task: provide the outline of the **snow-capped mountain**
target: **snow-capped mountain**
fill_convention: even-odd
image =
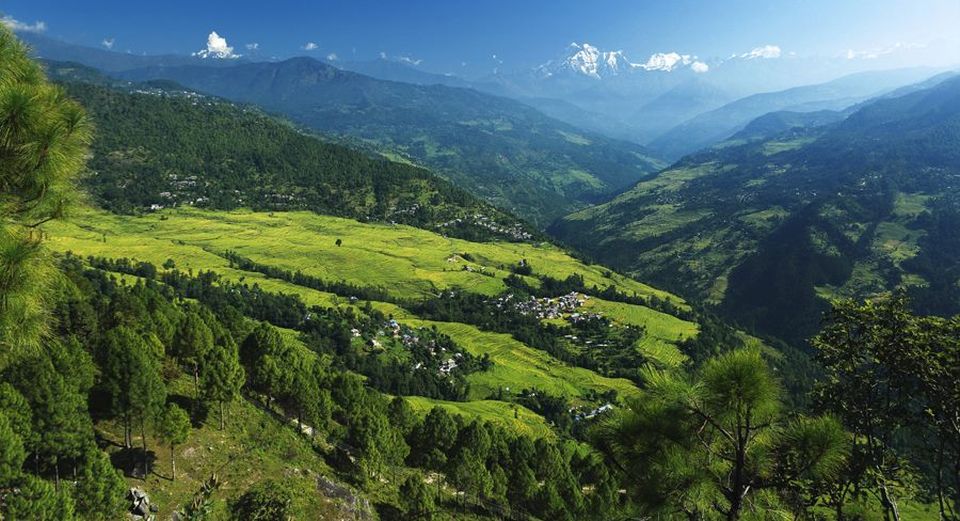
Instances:
[[[625,74],[633,72],[650,71],[670,72],[679,69],[687,68],[694,72],[701,73],[709,71],[709,66],[692,55],[674,52],[653,54],[644,62],[632,62],[622,50],[604,51],[588,43],[574,43],[570,44],[563,58],[546,62],[535,69],[543,77],[549,77],[565,72],[569,72],[597,79]]]

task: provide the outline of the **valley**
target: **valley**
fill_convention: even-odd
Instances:
[[[545,15],[536,2],[497,10],[486,4],[320,4],[250,6],[209,4],[78,8],[10,0],[15,14],[0,13],[0,519],[176,521],[403,520],[547,521],[678,520],[956,521],[960,507],[960,146],[960,59],[941,25],[960,9],[930,4],[937,17],[880,2],[869,20],[838,5],[713,6],[633,4],[597,10],[560,1]],[[922,17],[926,44],[904,29]],[[845,30],[832,33],[819,26],[827,14]],[[873,39],[900,32],[896,45]]]

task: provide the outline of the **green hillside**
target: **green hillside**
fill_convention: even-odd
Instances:
[[[133,214],[160,207],[187,205],[218,209],[231,209],[244,206],[262,210],[303,210],[383,222],[400,222],[473,239],[497,238],[522,241],[535,233],[526,224],[440,179],[424,169],[379,158],[307,135],[287,122],[269,117],[257,110],[190,93],[174,85],[137,85],[115,88],[74,81],[104,79],[77,65],[52,63],[47,66],[55,76],[64,80],[69,93],[86,107],[97,126],[97,136],[85,183],[97,203],[110,210]]]
[[[183,208],[137,217],[121,216],[93,210],[82,211],[69,222],[49,226],[53,248],[83,256],[133,259],[160,266],[170,258],[180,270],[213,270],[229,281],[259,284],[265,290],[298,295],[307,305],[347,305],[354,293],[321,291],[254,271],[238,269],[224,254],[231,251],[261,264],[329,281],[340,281],[358,288],[377,287],[388,301],[401,302],[429,298],[439,291],[455,289],[492,297],[509,290],[503,279],[511,274],[510,268],[524,259],[539,273],[560,280],[576,273],[582,275],[587,286],[612,287],[639,298],[672,301],[682,310],[686,306],[681,299],[596,266],[582,264],[553,246],[518,243],[475,243],[445,237],[411,227],[369,224],[304,212],[267,214],[247,211],[219,212]],[[475,356],[489,355],[495,366],[489,371],[469,375],[473,398],[485,398],[499,387],[518,389],[532,385],[575,400],[589,391],[630,393],[634,385],[624,380],[604,378],[587,370],[566,365],[501,333],[479,331],[475,326],[423,320],[395,303],[373,300],[374,308],[414,326],[436,326]],[[650,350],[651,359],[662,357],[675,362],[677,344],[697,333],[696,325],[649,307],[591,298],[587,307],[624,324],[644,326],[647,332],[637,346]],[[535,277],[528,277],[532,285],[538,282]]]
[[[346,71],[309,58],[296,58],[280,62],[252,63],[220,68],[197,66],[148,68],[120,73],[123,78],[137,80],[170,79],[193,89],[237,101],[254,103],[321,132],[353,137],[392,149],[432,169],[469,191],[543,227],[555,218],[636,181],[663,166],[641,146],[588,133],[548,117],[522,103],[470,90],[436,85],[427,86],[385,81]]]
[[[960,163],[955,145],[960,121],[960,83],[953,79],[925,89],[865,105],[840,123],[811,129],[796,128],[759,142],[737,143],[685,159],[607,203],[567,216],[551,230],[561,239],[589,253],[593,258],[692,299],[713,302],[742,325],[798,343],[818,329],[820,312],[828,305],[819,297],[868,296],[900,286],[912,286],[917,308],[946,316],[958,312],[956,261],[946,252],[955,252],[955,234],[946,231],[956,222],[956,177]]]

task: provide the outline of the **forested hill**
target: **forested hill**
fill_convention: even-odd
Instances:
[[[379,158],[307,135],[286,122],[268,116],[254,108],[240,106],[172,87],[136,86],[119,89],[68,80],[65,84],[70,95],[79,101],[92,115],[97,129],[89,167],[93,173],[84,180],[97,203],[111,210],[128,213],[185,204],[216,209],[248,207],[260,210],[309,210],[319,213],[375,221],[404,223],[470,239],[526,240],[537,233],[527,225],[419,167]],[[64,64],[52,64],[55,77],[97,80],[90,74],[77,74],[84,69]]]
[[[522,103],[461,88],[415,85],[381,80],[342,70],[310,58],[295,58],[281,62],[257,63],[215,68],[201,66],[159,67],[118,73],[125,78],[135,80],[170,79],[197,90],[241,102],[255,103],[322,132],[342,134],[387,146],[427,166],[488,201],[544,226],[551,220],[639,180],[662,166],[643,147],[588,133],[548,117]]]
[[[953,78],[929,88],[867,104],[841,122],[826,127],[789,130],[770,139],[722,148],[690,157],[606,204],[565,217],[553,230],[559,237],[590,252],[597,259],[692,298],[713,300],[742,324],[797,342],[815,331],[828,296],[866,296],[905,284],[915,296],[915,307],[946,316],[960,311],[960,253],[956,232],[960,219],[958,196],[960,168],[960,79]]]

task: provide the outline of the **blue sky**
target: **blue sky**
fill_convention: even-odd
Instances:
[[[119,1],[1,0],[0,11],[23,24],[43,23],[47,35],[96,47],[111,42],[113,50],[138,53],[188,53],[204,48],[210,31],[216,31],[237,54],[284,57],[307,54],[322,57],[334,53],[340,60],[375,59],[381,52],[393,58],[406,57],[428,70],[478,75],[499,66],[506,69],[528,67],[559,55],[568,43],[586,41],[605,49],[622,49],[635,61],[644,61],[651,53],[676,51],[706,58],[724,57],[765,45],[777,45],[785,54],[835,56],[848,52],[875,54],[906,47],[925,49],[922,61],[960,62],[960,0],[774,0],[568,1],[497,0],[315,1],[228,2],[169,0],[150,2]]]

